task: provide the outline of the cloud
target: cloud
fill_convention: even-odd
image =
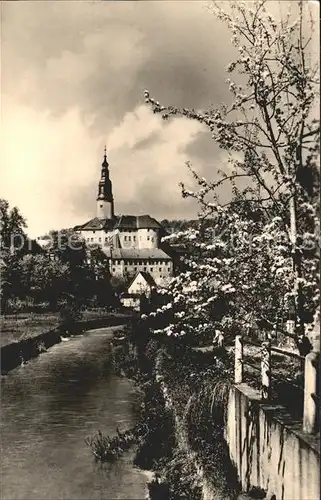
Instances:
[[[189,120],[185,118],[176,118],[170,121],[163,121],[159,115],[154,115],[147,106],[141,105],[131,112],[126,114],[121,122],[111,133],[107,138],[110,166],[114,187],[114,193],[117,209],[120,213],[130,213],[132,206],[138,213],[146,213],[147,206],[152,215],[162,218],[164,217],[164,207],[166,207],[166,217],[178,210],[182,214],[187,207],[182,200],[180,194],[179,182],[187,176],[187,170],[185,164],[189,157],[186,153],[187,147],[195,141],[204,130],[203,126],[198,122]],[[150,143],[147,148],[137,148],[143,141]]]
[[[200,125],[181,118],[167,124],[143,106],[143,90],[147,87],[166,102],[188,105],[206,105],[215,80],[205,51],[212,34],[212,20],[200,4],[186,3],[183,10],[178,3],[113,2],[102,4],[98,2],[11,2],[3,5],[2,39],[3,43],[2,124],[4,142],[2,195],[21,208],[28,220],[30,233],[34,234],[56,227],[73,225],[95,214],[95,201],[103,144],[108,144],[117,211],[150,213],[160,217],[177,217],[193,211],[188,203],[182,203],[178,184],[185,174],[186,149],[200,138]]]
[[[6,113],[5,127],[2,127],[2,158],[7,167],[2,175],[2,189],[10,203],[18,206],[27,219],[30,235],[36,236],[52,228],[68,227],[95,216],[95,201],[102,157],[101,139],[88,134],[88,127],[83,121],[77,108],[71,110],[61,118],[54,118],[48,113],[41,113],[6,102],[3,110],[10,109],[10,113]],[[181,204],[179,182],[184,177],[185,169],[184,165],[188,157],[185,152],[186,147],[194,141],[202,131],[201,124],[182,118],[178,118],[170,122],[165,122],[143,104],[125,115],[122,121],[115,127],[107,138],[111,176],[113,183],[116,208],[118,213],[149,213],[161,218],[167,216]],[[135,151],[135,145],[154,135],[153,143],[150,147]],[[166,214],[162,214],[162,207],[167,207]],[[93,162],[93,151],[97,153]]]
[[[98,151],[99,142],[88,135],[88,130],[85,124],[80,119],[79,110],[75,109],[65,114],[63,118],[54,119],[47,113],[41,113],[22,106],[16,107],[13,103],[9,104],[10,113],[5,111],[9,103],[4,103],[3,108],[6,118],[2,126],[1,140],[2,160],[6,167],[3,171],[1,177],[1,190],[12,205],[17,205],[27,220],[30,234],[34,236],[52,228],[66,227],[76,222],[77,216],[73,212],[73,197],[77,189],[88,186],[95,174],[96,165],[92,165],[92,151]],[[86,215],[86,206],[79,213]]]
[[[95,199],[103,148],[107,141],[117,211],[124,213],[149,213],[160,218],[195,217],[196,206],[181,198],[177,182],[186,179],[185,161],[189,159],[200,174],[213,180],[221,161],[220,152],[208,133],[203,133],[198,123],[179,118],[167,123],[151,113],[143,103],[143,92],[146,87],[160,103],[199,109],[229,101],[224,69],[235,56],[229,33],[205,8],[207,2],[172,1],[168,2],[49,2],[30,1],[26,2],[2,2],[2,186],[1,195],[19,207],[28,220],[31,234],[37,234],[53,227],[71,226],[95,215]]]

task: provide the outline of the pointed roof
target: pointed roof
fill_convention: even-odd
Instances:
[[[151,287],[155,287],[157,286],[156,283],[151,275],[147,272],[142,271],[138,271],[137,273],[128,286],[128,290],[130,288],[135,281],[139,275],[143,276],[143,277],[148,285]]]
[[[156,283],[154,279],[148,272],[140,271],[140,273],[144,278],[149,285],[152,286],[156,286]]]
[[[102,166],[106,166],[108,167],[107,155],[106,144],[104,147],[104,154]]]
[[[74,230],[95,230],[104,229],[106,221],[106,219],[100,219],[97,217],[96,217],[83,224],[84,225],[79,225],[74,227]]]

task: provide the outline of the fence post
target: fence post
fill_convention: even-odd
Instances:
[[[235,338],[235,384],[239,384],[243,382],[243,340],[241,335],[237,335]]]
[[[319,387],[318,372],[320,352],[311,351],[305,358],[304,388],[304,399],[303,422],[303,432],[310,434],[316,433],[318,429],[318,409]]]
[[[262,343],[262,348],[261,371],[261,376],[262,392],[261,390],[262,399],[266,400],[270,398],[271,394],[271,341],[269,340]]]

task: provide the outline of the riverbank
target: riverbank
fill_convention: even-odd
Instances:
[[[154,478],[149,482],[150,499],[177,500],[184,498],[194,500],[208,499],[231,500],[238,498],[240,490],[235,469],[231,463],[226,442],[224,438],[224,430],[230,371],[230,361],[225,352],[207,353],[196,353],[192,351],[179,351],[162,346],[153,340],[139,339],[138,344],[129,339],[115,349],[115,365],[122,374],[133,378],[145,394],[141,418],[147,422],[149,430],[139,443],[136,454],[135,465],[154,472]]]
[[[30,499],[58,499],[99,500],[116,498],[141,500],[145,498],[147,481],[145,473],[132,465],[134,449],[114,463],[103,466],[95,461],[84,440],[99,429],[105,434],[113,434],[118,426],[122,431],[133,427],[137,421],[140,397],[133,383],[125,378],[114,375],[110,342],[114,332],[125,328],[116,326],[88,331],[65,342],[61,342],[27,364],[12,371],[2,380],[1,389],[2,415],[1,497],[7,500]]]
[[[8,344],[1,347],[1,374],[5,374],[9,371],[37,356],[62,340],[62,333],[58,327],[52,329],[19,341]],[[94,319],[86,319],[75,322],[73,330],[73,335],[80,335],[86,330],[127,324],[129,322],[134,319],[132,315],[109,315],[108,316]]]
[[[0,338],[0,346],[2,347],[9,344],[35,337],[49,330],[57,329],[61,320],[60,312],[47,311],[45,312],[23,312],[15,314],[0,315],[0,329],[1,333]],[[123,315],[123,313],[113,312],[107,310],[101,307],[102,308],[92,308],[84,309],[81,313],[81,317],[83,321],[106,318],[113,316]]]

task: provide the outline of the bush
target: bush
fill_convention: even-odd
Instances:
[[[75,331],[76,326],[76,322],[80,320],[82,316],[81,310],[79,306],[75,304],[69,304],[67,303],[61,306],[60,313],[60,319],[59,328],[61,332],[67,333],[71,333]]]

